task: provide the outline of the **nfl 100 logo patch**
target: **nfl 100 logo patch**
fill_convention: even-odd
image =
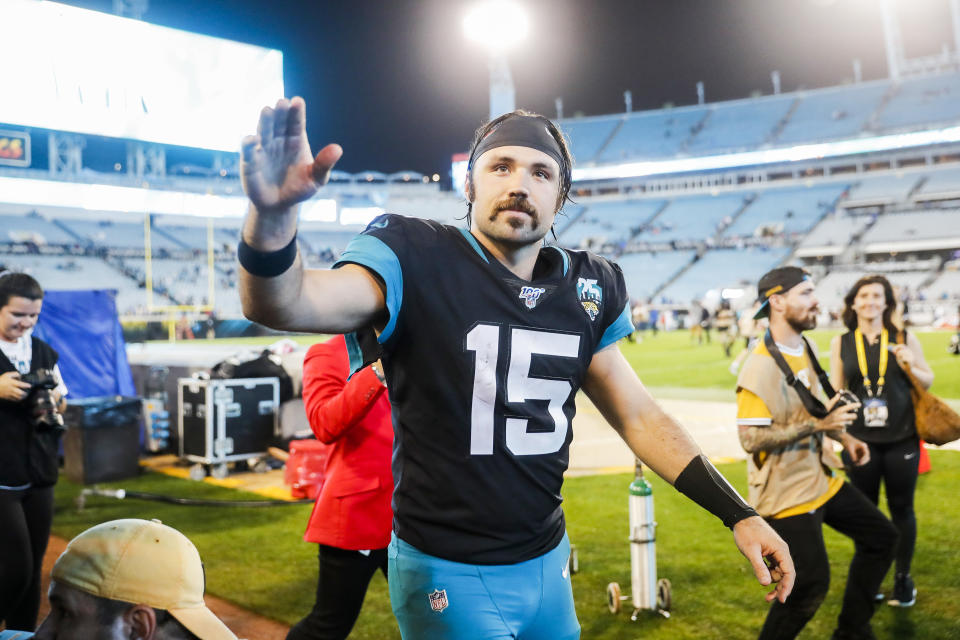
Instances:
[[[449,606],[446,590],[436,590],[428,595],[428,599],[432,610],[436,612],[441,612]]]
[[[531,309],[535,308],[545,290],[544,288],[529,286],[523,286],[520,291],[519,298],[523,299],[527,308]]]

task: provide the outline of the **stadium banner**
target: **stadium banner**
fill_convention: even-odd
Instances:
[[[30,135],[26,132],[17,132],[0,130],[0,165],[4,165],[22,167],[29,167],[31,163],[31,158]]]
[[[280,51],[160,26],[90,10],[35,0],[3,0],[0,4],[0,23],[10,28],[4,29],[5,51],[30,53],[12,58],[4,66],[4,90],[0,106],[0,123],[214,150],[239,152],[239,140],[255,121],[261,108],[283,96],[282,55]]]

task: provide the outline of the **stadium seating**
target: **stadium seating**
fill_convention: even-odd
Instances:
[[[861,132],[880,103],[882,97],[890,88],[889,82],[883,81],[873,83],[819,90],[801,95],[802,99],[775,140],[775,144],[796,144],[856,137]]]
[[[560,121],[559,126],[567,137],[571,153],[576,164],[581,165],[592,161],[622,120],[623,116],[599,116],[601,117],[581,118]]]
[[[931,283],[922,290],[928,300],[960,299],[960,271],[954,270],[948,270],[943,272]]]
[[[663,158],[683,152],[685,144],[706,116],[708,109],[701,107],[691,107],[634,113],[624,117],[623,124],[597,158],[597,163],[611,163],[650,158]]]
[[[656,217],[648,228],[636,237],[637,241],[657,243],[685,240],[697,240],[702,241],[715,235],[726,218],[731,218],[743,207],[745,199],[750,193],[732,193],[727,194],[681,197],[673,199],[662,213]]]
[[[759,234],[761,229],[768,228],[777,232],[790,233],[806,232],[821,218],[826,211],[830,211],[839,197],[847,188],[845,184],[822,185],[791,188],[773,189],[759,192],[756,198],[724,233],[728,236],[747,236]]]
[[[68,290],[93,288],[117,290],[116,304],[119,313],[127,314],[145,310],[147,302],[145,291],[140,287],[136,279],[124,274],[119,263],[112,265],[102,259],[94,257],[71,256],[1,255],[0,261],[4,266],[32,274],[46,289],[59,289]],[[158,305],[174,304],[171,300],[159,292],[155,292],[154,303]]]
[[[15,242],[31,242],[38,245],[51,244],[76,244],[80,241],[75,237],[54,223],[38,215],[17,216],[13,215],[0,215],[0,243]]]
[[[692,155],[702,155],[724,151],[741,151],[755,148],[769,142],[774,130],[787,115],[796,98],[792,95],[786,95],[760,99],[717,104],[713,106],[701,129],[687,145],[685,150]]]
[[[583,246],[585,241],[592,239],[600,246],[604,243],[621,244],[625,242],[644,224],[660,211],[666,203],[662,200],[632,200],[630,201],[601,201],[589,203],[583,213],[570,224],[563,228],[559,235],[559,241],[562,246],[577,248]]]
[[[913,195],[913,199],[917,201],[951,199],[960,199],[960,169],[953,168],[951,169],[942,169],[929,173],[927,178],[916,191]]]
[[[65,227],[78,236],[86,239],[92,243],[98,245],[115,248],[138,249],[142,250],[145,245],[144,223],[140,222],[119,222],[69,218],[62,221]],[[180,250],[187,248],[182,244],[159,230],[157,233],[151,233],[151,245],[153,249]]]
[[[631,299],[644,301],[650,298],[656,289],[669,279],[692,260],[697,252],[693,250],[679,251],[648,252],[623,254],[617,260],[624,274],[628,292]]]
[[[823,218],[803,239],[798,246],[798,254],[810,256],[821,255],[834,255],[840,253],[847,245],[851,238],[861,233],[869,221],[869,217],[848,215],[840,211]]]
[[[960,74],[953,73],[902,80],[889,101],[880,111],[876,123],[876,129],[882,131],[919,128],[924,128],[955,123],[960,119]]]
[[[909,195],[924,176],[916,172],[900,172],[896,173],[886,173],[875,176],[862,176],[850,190],[849,195],[840,206],[849,208],[884,205],[907,201]]]
[[[867,251],[888,251],[900,243],[905,250],[911,247],[915,249],[922,248],[917,242],[921,242],[927,249],[942,245],[947,247],[960,242],[960,210],[943,210],[906,213],[887,214],[879,217],[876,222],[863,236],[863,242]]]
[[[768,249],[764,248],[747,248],[743,249],[717,249],[708,251],[662,291],[658,294],[658,298],[678,303],[688,303],[693,300],[702,298],[707,291],[720,288],[737,286],[755,279],[784,260],[789,253],[789,249],[783,248]]]

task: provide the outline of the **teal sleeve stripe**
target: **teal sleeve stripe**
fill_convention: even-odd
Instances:
[[[627,302],[622,312],[615,321],[608,326],[594,352],[598,351],[614,343],[632,333],[634,329],[632,322],[632,316],[629,302]]]
[[[458,228],[459,231],[482,259],[489,264],[489,260],[485,256],[476,239],[469,231],[463,228]]]
[[[346,263],[355,263],[374,271],[384,281],[387,290],[386,297],[386,304],[389,315],[389,321],[377,340],[382,344],[389,340],[396,326],[399,312],[401,308],[403,292],[403,282],[401,265],[396,255],[388,245],[378,238],[371,235],[363,234],[354,237],[333,267],[341,266]]]
[[[348,381],[364,364],[362,351],[357,339],[355,331],[344,335],[348,357],[349,366]]]

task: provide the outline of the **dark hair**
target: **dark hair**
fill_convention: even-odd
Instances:
[[[568,195],[572,185],[572,178],[573,158],[565,138],[557,126],[548,118],[539,114],[522,109],[518,109],[502,115],[484,124],[475,131],[470,146],[469,158],[473,158],[474,152],[482,140],[494,129],[502,123],[511,118],[518,117],[536,117],[543,121],[548,131],[557,143],[563,160],[560,167],[560,189],[556,206],[558,213],[565,202],[572,202]],[[468,170],[469,193],[466,218],[469,226],[472,210],[472,202],[474,191],[472,173],[472,166]],[[462,185],[456,185],[458,189]]]
[[[11,297],[22,297],[31,300],[35,300],[42,299],[44,294],[43,290],[39,284],[34,278],[27,274],[18,272],[7,271],[0,273],[0,308],[5,307]]]
[[[853,306],[854,301],[860,289],[865,286],[872,284],[879,284],[883,287],[886,306],[882,315],[883,326],[891,333],[896,333],[900,329],[892,322],[892,317],[897,305],[892,286],[888,280],[882,275],[863,276],[854,284],[844,298],[844,309],[842,315],[843,323],[850,331],[854,331],[858,325],[858,318]]]
[[[193,633],[167,611],[160,609],[154,609],[157,623],[158,637],[164,640],[199,640],[198,636]]]
[[[166,640],[199,640],[199,638],[185,627],[166,610],[153,608],[156,622],[157,637]],[[121,616],[134,605],[132,603],[91,595],[95,602],[95,606],[97,622],[103,626],[111,626],[115,620]]]

